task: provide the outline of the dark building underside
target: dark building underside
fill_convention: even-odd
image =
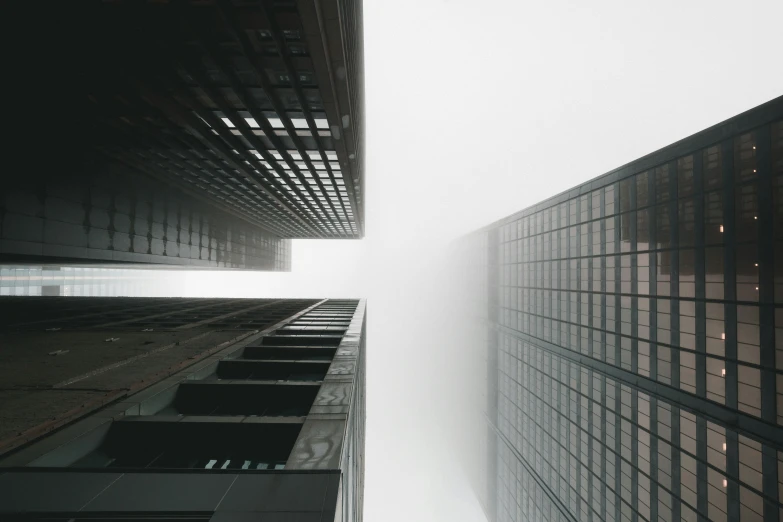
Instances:
[[[8,2],[1,7],[4,20],[14,20],[4,33],[3,58],[14,77],[8,96],[13,131],[0,191],[0,254],[202,266],[288,269],[286,238],[359,238],[363,236],[363,92],[361,2],[297,1],[253,2],[223,1],[178,1]],[[194,244],[191,234],[208,236]]]

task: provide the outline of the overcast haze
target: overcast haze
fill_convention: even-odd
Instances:
[[[472,369],[468,336],[455,314],[454,297],[462,282],[448,268],[447,244],[455,238],[730,117],[783,94],[780,40],[783,1],[741,1],[570,2],[366,0],[364,9],[366,90],[366,239],[359,241],[294,241],[292,273],[194,272],[172,276],[184,279],[186,295],[248,297],[368,297],[368,344],[365,518],[369,522],[485,520],[466,477],[470,402],[477,394],[477,379],[468,380]]]
[[[471,373],[470,347],[445,295],[462,284],[445,269],[446,243],[464,234],[783,94],[779,22],[783,17],[783,2],[657,1],[653,2],[365,1],[367,228],[363,241],[294,241],[292,274],[196,274],[188,291],[213,295],[368,296],[368,399],[365,519],[371,522],[485,520],[463,471],[469,461],[468,425],[476,419],[466,414],[478,380],[464,381]]]

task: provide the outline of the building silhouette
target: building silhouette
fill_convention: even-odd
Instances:
[[[487,463],[477,488],[490,521],[783,521],[783,98],[778,98],[484,228],[466,239],[472,246],[487,326],[487,344],[483,346],[488,386],[484,413],[488,427],[481,440]]]
[[[354,300],[2,297],[0,303],[0,338],[4,387],[0,399],[0,520],[49,520],[54,521],[143,520],[234,521],[258,520],[319,521],[362,521],[364,461],[365,377],[365,301]]]
[[[364,235],[362,10],[360,1],[133,1],[98,0],[85,2],[5,2],[0,8],[3,19],[14,20],[3,34],[3,60],[15,81],[6,83],[11,133],[5,141],[8,162],[0,183],[0,261],[22,263],[147,263],[183,266],[290,270],[290,238],[360,238]]]

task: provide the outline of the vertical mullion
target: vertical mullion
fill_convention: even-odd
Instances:
[[[658,522],[658,484],[657,480],[658,460],[658,402],[656,396],[652,395],[649,397],[650,403],[650,477],[650,504],[651,508],[650,515],[650,520],[654,522]]]
[[[634,519],[638,520],[638,495],[639,483],[638,476],[639,472],[638,465],[638,432],[639,428],[638,423],[638,390],[635,388],[631,388],[631,414],[632,418],[631,429],[631,476],[632,480],[631,489],[631,494],[633,513]]]
[[[680,317],[679,294],[679,251],[678,186],[676,176],[668,176],[670,199],[668,203],[670,218],[669,224],[670,232],[670,296],[671,338],[670,342],[672,347],[671,354],[671,385],[680,389]]]
[[[600,226],[600,242],[601,268],[600,272],[601,280],[601,322],[600,326],[601,348],[601,353],[600,360],[606,362],[606,305],[607,303],[606,284],[606,198],[605,189],[601,189],[600,194],[600,213],[601,217]]]
[[[622,430],[621,399],[622,391],[620,381],[615,380],[614,386],[615,388],[615,407],[614,411],[615,415],[615,488],[616,497],[615,508],[616,510],[615,517],[616,522],[621,520],[622,496],[622,465],[621,452]]]
[[[638,309],[637,252],[637,221],[639,213],[638,209],[637,184],[639,180],[639,176],[632,176],[631,181],[630,206],[630,251],[629,258],[630,262],[631,298],[631,337],[630,341],[631,345],[631,371],[638,374]],[[636,485],[634,484],[634,494],[633,498],[636,499]],[[634,450],[634,460],[636,457]]]
[[[759,212],[758,232],[759,236],[759,287],[761,390],[761,418],[775,425],[777,417],[775,381],[776,377],[774,369],[776,365],[775,343],[774,272],[774,242],[765,239],[774,237],[773,224],[774,220],[773,183],[771,174],[770,135],[770,128],[767,126],[755,132],[755,141],[757,147],[756,160],[758,175]]]
[[[696,472],[697,482],[697,509],[700,514],[706,517],[708,510],[708,494],[707,471],[707,421],[702,415],[696,415],[696,436],[697,468]]]
[[[657,332],[657,306],[658,302],[657,297],[658,292],[657,287],[657,274],[658,246],[657,227],[658,223],[657,208],[657,184],[655,178],[651,176],[649,196],[650,204],[648,209],[649,259],[649,296],[650,320],[649,339],[650,361],[650,377],[653,381],[658,379]]]
[[[699,397],[706,397],[706,300],[705,246],[704,233],[704,198],[702,188],[702,181],[703,159],[701,154],[694,154],[692,166],[693,181],[694,223],[694,277],[695,283],[696,359],[696,392]]]
[[[735,226],[734,173],[734,159],[733,140],[729,139],[724,141],[721,145],[723,188],[724,270],[725,326],[725,347],[726,367],[725,384],[726,406],[736,410],[738,401],[737,374],[737,308],[736,301]]]
[[[581,229],[582,225],[581,220],[581,196],[575,197],[576,209],[576,247],[575,251],[576,255],[576,287],[575,291],[576,299],[576,323],[571,325],[572,330],[576,330],[576,344],[575,351],[582,352],[581,329],[581,317],[582,307],[581,303],[582,299],[581,276],[582,266],[585,260],[581,255]]]
[[[671,421],[671,471],[672,485],[671,483],[673,501],[672,510],[672,520],[677,521],[681,519],[681,460],[680,455],[681,451],[680,447],[680,415],[679,408],[670,403]]]
[[[727,467],[726,469],[728,478],[727,483],[727,498],[728,520],[740,520],[740,510],[739,485],[736,480],[739,476],[739,449],[738,436],[736,431],[729,428],[726,432],[726,442],[727,446],[726,455]]]
[[[774,203],[773,199],[774,189],[771,159],[771,130],[769,125],[755,131],[756,159],[758,178],[759,208],[759,289],[761,388],[761,418],[773,424],[777,424],[776,365],[775,329],[774,262],[774,242],[765,239],[774,237]],[[780,501],[779,495],[777,451],[772,447],[763,444],[762,449],[763,492],[768,498],[764,502],[764,519],[774,520],[780,508],[773,501]]]
[[[619,334],[621,322],[621,300],[620,296],[621,286],[621,246],[622,216],[620,204],[620,182],[614,184],[616,185],[614,191],[616,219],[614,232],[615,236],[614,273],[612,276],[614,278],[615,290],[610,298],[615,300],[615,319],[613,336],[615,340],[615,359],[614,366],[621,366],[621,343]]]
[[[725,382],[726,407],[736,410],[738,401],[737,376],[737,328],[735,247],[735,225],[734,172],[734,151],[732,138],[721,142],[722,174],[723,187],[722,191],[723,199],[724,256],[725,342],[726,369]],[[728,520],[739,520],[740,512],[739,486],[735,479],[739,476],[739,455],[738,436],[735,430],[730,429],[726,431],[727,447],[726,455],[727,461],[727,475],[735,480],[728,480],[727,491]]]

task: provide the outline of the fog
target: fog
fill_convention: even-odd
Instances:
[[[365,1],[367,160],[366,238],[360,242],[295,241],[291,274],[194,274],[187,291],[207,295],[364,296],[368,298],[368,345],[365,519],[375,522],[407,520],[448,521],[485,520],[468,480],[481,464],[481,452],[473,443],[483,375],[475,344],[482,335],[467,329],[462,305],[479,298],[465,294],[466,280],[453,271],[460,260],[448,244],[460,236],[780,95],[783,85],[776,20],[783,18],[783,2],[621,2]]]
[[[530,2],[509,1],[365,0],[366,138],[366,239],[359,241],[296,240],[293,246],[293,267],[290,273],[226,272],[163,272],[187,296],[262,297],[368,297],[365,521],[484,521],[469,480],[477,463],[469,435],[476,424],[475,405],[480,402],[480,363],[476,358],[476,332],[467,330],[462,306],[479,298],[464,293],[464,279],[453,270],[460,254],[449,246],[453,239],[782,94],[783,86],[779,36],[783,2],[654,1]]]

